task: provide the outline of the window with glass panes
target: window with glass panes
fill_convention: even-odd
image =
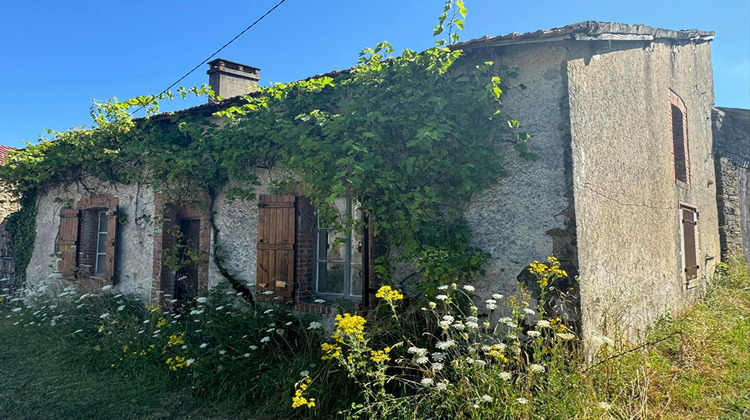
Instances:
[[[363,237],[361,232],[338,232],[325,225],[322,220],[318,219],[316,232],[315,281],[315,290],[318,295],[346,298],[358,298],[362,296],[363,274],[362,255]],[[340,215],[342,222],[351,217],[356,221],[360,220],[361,214],[356,203],[349,199],[341,198],[334,203]]]

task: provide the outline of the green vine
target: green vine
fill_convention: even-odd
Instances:
[[[6,218],[6,229],[10,238],[10,247],[13,253],[15,268],[15,286],[18,287],[24,284],[26,272],[28,266],[31,259],[36,236],[37,194],[35,188],[24,191],[19,201],[20,208]]]
[[[350,70],[287,84],[277,84],[237,100],[222,101],[216,113],[184,112],[156,115],[161,100],[172,98],[170,94],[93,104],[93,127],[53,133],[57,141],[45,142],[11,154],[10,163],[0,168],[0,179],[20,193],[75,181],[87,174],[103,181],[123,183],[141,182],[180,201],[210,191],[222,191],[233,199],[253,198],[258,181],[255,168],[276,168],[289,175],[278,183],[308,197],[323,217],[340,229],[360,228],[356,219],[340,221],[332,204],[339,197],[355,198],[373,225],[374,233],[400,252],[402,258],[416,259],[438,249],[453,255],[451,262],[466,261],[468,271],[477,272],[476,262],[487,259],[469,246],[471,235],[462,214],[474,196],[504,177],[502,142],[516,143],[521,157],[530,158],[523,146],[528,136],[516,131],[520,124],[502,112],[500,66],[444,45],[458,42],[457,30],[463,28],[466,11],[462,1],[447,1],[435,32],[446,30],[450,38],[421,53],[406,49],[397,57],[388,42],[361,51],[358,65]],[[146,109],[147,118],[130,119],[130,112],[137,107]],[[211,93],[205,87],[179,91],[181,95]],[[434,258],[424,257],[421,268]]]

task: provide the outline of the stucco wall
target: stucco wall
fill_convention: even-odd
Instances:
[[[256,198],[251,200],[229,200],[224,192],[220,192],[214,205],[216,226],[219,230],[219,240],[217,245],[224,258],[224,265],[231,274],[241,281],[254,285],[256,277],[257,247],[258,235],[258,204],[257,195],[270,193],[272,180],[278,180],[281,175],[278,171],[263,169],[256,169],[260,184],[255,187]],[[212,287],[224,280],[214,263],[212,258],[209,267],[209,286]],[[230,188],[234,185],[230,183],[226,188]],[[217,243],[212,236],[212,244]],[[216,249],[212,247],[212,256]]]
[[[570,103],[575,202],[584,331],[587,338],[598,331],[611,333],[614,327],[625,330],[632,338],[667,311],[678,311],[700,296],[718,261],[719,251],[714,164],[712,159],[711,110],[714,102],[710,48],[708,43],[675,45],[664,42],[602,42],[570,43],[567,69]],[[684,101],[687,111],[690,170],[690,186],[675,180],[669,96],[670,88]],[[700,215],[697,227],[697,255],[699,267],[697,286],[686,290],[684,281],[679,202],[695,205]]]
[[[115,284],[117,289],[124,293],[137,294],[146,299],[150,297],[153,257],[153,236],[154,196],[151,190],[138,184],[128,185],[115,185],[103,184],[94,180],[85,180],[86,187],[79,183],[53,189],[41,195],[38,200],[38,212],[36,222],[37,235],[30,263],[27,269],[27,284],[33,287],[45,281],[53,271],[56,259],[53,255],[55,250],[55,242],[60,223],[60,209],[67,205],[74,206],[78,200],[99,195],[106,195],[119,197],[118,213],[124,215],[120,218],[126,222],[118,224],[117,232]]]
[[[555,255],[574,264],[576,258],[572,206],[569,165],[569,132],[567,112],[566,80],[562,77],[566,50],[561,43],[536,46],[512,46],[496,51],[493,61],[518,71],[519,76],[506,82],[513,87],[502,95],[504,110],[522,124],[522,129],[532,136],[527,148],[538,156],[535,162],[521,160],[509,144],[503,144],[507,158],[505,165],[509,176],[471,202],[465,215],[474,231],[472,244],[492,254],[486,277],[477,280],[477,288],[483,298],[492,293],[508,294],[517,291],[517,278],[529,263]]]

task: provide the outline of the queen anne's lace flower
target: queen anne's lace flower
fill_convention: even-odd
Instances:
[[[531,364],[529,367],[530,370],[535,373],[544,373],[546,369],[544,366],[537,364]]]
[[[528,308],[524,308],[523,311],[525,313],[529,315],[533,315],[537,313],[533,310]]]
[[[480,399],[484,402],[488,402],[488,403],[493,401],[493,397],[490,396],[486,394],[484,395],[482,395]]]
[[[539,327],[544,328],[550,327],[551,323],[547,320],[539,320],[536,325]]]
[[[435,346],[439,349],[444,350],[452,347],[455,345],[455,341],[451,340],[448,340],[444,341],[438,341]]]
[[[446,295],[441,294],[436,296],[436,299],[439,300],[443,301],[448,299],[449,297]]]
[[[434,362],[433,364],[432,362],[431,369],[434,371],[438,371],[442,370],[444,366],[443,364],[438,362]]]
[[[512,374],[509,372],[501,372],[499,375],[502,380],[506,380],[506,381],[511,379],[512,378]]]
[[[430,386],[434,384],[434,380],[431,378],[423,378],[421,381],[422,385],[426,387]]]
[[[516,399],[519,404],[527,404],[528,402],[529,401],[525,398],[521,397]]]
[[[538,337],[542,334],[538,331],[531,330],[527,332],[527,334],[528,336],[534,338]]]
[[[469,292],[473,292],[475,291],[475,287],[470,285],[465,285],[464,284],[463,289]]]

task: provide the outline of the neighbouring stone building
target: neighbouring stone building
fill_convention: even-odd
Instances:
[[[566,315],[578,318],[586,338],[617,325],[634,335],[666,313],[683,309],[702,295],[720,257],[711,118],[714,103],[710,45],[714,33],[694,30],[677,31],[613,23],[585,22],[551,30],[476,39],[459,44],[468,54],[484,56],[519,73],[504,97],[504,107],[533,135],[528,147],[537,157],[536,163],[511,159],[506,165],[510,176],[472,201],[466,214],[474,232],[474,245],[493,255],[485,276],[476,281],[480,299],[492,293],[513,293],[529,262],[555,255],[579,281],[570,288],[574,303]],[[215,240],[202,202],[168,209],[169,218],[158,218],[159,211],[169,206],[161,196],[139,185],[102,185],[88,179],[85,186],[74,184],[53,189],[39,198],[35,249],[27,271],[29,281],[48,277],[57,267],[66,274],[85,270],[101,284],[114,284],[117,289],[152,299],[157,289],[176,295],[218,284],[223,278],[212,257]],[[301,310],[327,312],[330,308],[313,303],[315,297],[359,303],[368,296],[369,236],[354,234],[347,243],[331,249],[333,234],[317,224],[314,212],[303,197],[271,195],[270,184],[277,175],[273,169],[247,168],[258,172],[262,180],[257,201],[231,202],[220,193],[214,209],[226,269],[243,282],[280,295]],[[212,83],[235,88],[258,80],[258,69],[222,59],[211,64]],[[188,272],[176,273],[164,264],[165,253],[179,237],[188,239],[200,256]],[[182,112],[213,112],[217,105],[208,104]],[[341,212],[352,212],[352,203],[338,202]],[[223,97],[245,92],[222,91]],[[56,252],[62,260],[55,266]]]
[[[719,212],[719,228],[722,256],[726,258],[732,254],[742,252],[746,262],[750,265],[750,109],[723,108],[714,108],[713,118],[714,126],[714,154],[716,166],[717,190],[717,200]]]

